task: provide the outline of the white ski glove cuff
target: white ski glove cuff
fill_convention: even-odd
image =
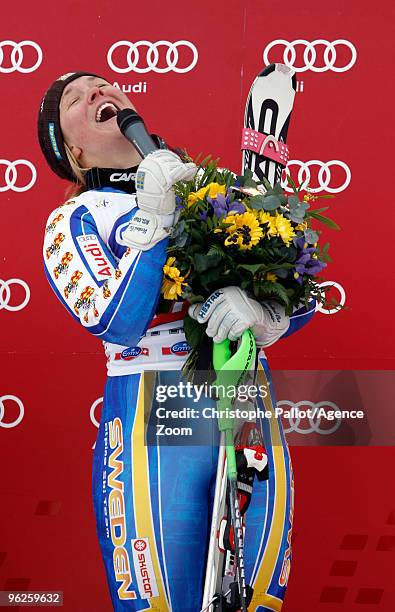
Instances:
[[[160,241],[169,236],[170,230],[173,225],[174,219],[174,214],[164,215],[158,215],[142,210],[138,209],[124,232],[122,237],[124,242],[129,246],[144,251],[149,250]]]
[[[168,150],[161,149],[149,154],[139,165],[136,176],[136,190],[138,205],[141,210],[161,215],[167,215],[173,213],[175,209],[175,194],[172,188],[174,184],[181,180],[192,180],[196,173],[198,167],[193,163],[183,163],[178,155]]]
[[[252,328],[253,333],[255,337],[257,346],[262,347],[268,347],[275,343],[288,329],[290,324],[290,318],[285,313],[285,308],[274,300],[268,300],[259,304],[262,309],[262,320],[256,323]]]
[[[262,305],[254,299],[248,297],[246,292],[237,287],[229,287],[213,292],[206,302],[192,305],[189,309],[189,315],[200,323],[208,323],[206,333],[218,343],[226,339],[237,340],[247,328],[251,328],[258,346],[265,347],[272,345],[282,334],[286,332],[290,324],[289,317],[285,315],[285,309],[273,300],[266,301]]]

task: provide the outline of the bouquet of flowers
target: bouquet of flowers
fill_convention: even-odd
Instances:
[[[192,181],[177,183],[175,187],[178,212],[178,220],[172,231],[162,287],[162,292],[165,302],[184,299],[192,303],[206,300],[214,290],[232,285],[239,286],[257,300],[275,299],[285,307],[286,312],[289,316],[295,307],[314,299],[328,306],[325,294],[326,289],[319,286],[317,276],[331,259],[328,254],[329,243],[319,246],[320,231],[312,227],[314,222],[320,222],[333,229],[340,229],[336,223],[322,214],[328,207],[313,209],[312,204],[315,200],[334,196],[315,196],[304,186],[305,196],[301,195],[303,185],[297,186],[288,176],[288,183],[292,188],[292,193],[287,193],[278,182],[272,187],[268,181],[257,183],[252,178],[252,172],[248,171],[242,176],[237,176],[227,169],[219,169],[217,163],[209,157],[200,163],[198,172]],[[186,337],[193,350],[188,361],[188,369],[194,361],[205,331],[204,327],[187,316],[184,322]],[[329,307],[340,307],[333,297]]]

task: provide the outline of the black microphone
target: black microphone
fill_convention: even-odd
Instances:
[[[144,158],[150,153],[158,149],[157,146],[147,131],[142,117],[138,115],[138,113],[132,109],[123,109],[117,113],[117,123],[120,130],[127,140],[129,140],[134,146],[140,155]]]

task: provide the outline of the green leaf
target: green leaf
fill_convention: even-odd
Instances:
[[[277,195],[283,194],[283,190],[280,182],[276,182],[273,188],[273,192]]]
[[[192,348],[197,348],[200,344],[204,334],[206,326],[198,323],[198,322],[187,315],[184,319],[183,323],[184,327],[184,330],[187,342],[190,344]]]
[[[289,297],[285,288],[280,284],[276,282],[264,281],[263,282],[259,282],[254,285],[254,293],[257,298],[262,300],[266,297],[274,295],[285,305],[288,305],[290,302]]]
[[[263,208],[268,211],[274,210],[280,207],[281,206],[281,202],[279,198],[275,195],[264,196],[264,203]]]
[[[299,196],[291,196],[288,198],[288,202],[290,209],[295,208],[297,208],[301,203],[298,197]]]
[[[214,255],[218,258],[221,259],[225,257],[225,253],[221,247],[220,245],[214,244],[212,245],[211,245],[207,254],[209,257]]]
[[[243,187],[249,187],[256,188],[256,182],[252,179],[246,179],[244,182]]]
[[[307,184],[307,178],[304,182],[303,180],[302,183],[298,186],[297,193],[300,193],[301,189],[302,191],[303,184],[304,186],[306,182]]]
[[[274,268],[273,266],[273,273],[280,278],[287,278],[289,273],[288,274],[288,270],[283,267],[281,268]],[[293,267],[293,264],[290,264],[286,267],[289,268]]]
[[[297,188],[295,183],[289,174],[287,174],[286,177],[288,183],[292,188],[295,194],[297,194],[298,193]]]
[[[251,197],[249,201],[249,206],[254,209],[259,210],[263,209],[265,200],[263,196],[259,195],[258,195]]]
[[[328,209],[329,207],[328,206],[318,209],[314,209],[313,212],[317,213],[321,213]]]
[[[272,189],[272,185],[271,184],[265,176],[263,176],[261,181],[264,186],[267,190],[271,190]]]
[[[253,274],[253,275],[257,273],[259,271],[265,271],[267,267],[266,264],[263,264],[260,263],[256,264],[240,264],[236,266],[236,269],[242,269],[247,271]]]
[[[204,245],[205,242],[204,237],[201,232],[200,232],[196,229],[193,226],[191,229],[191,236],[195,242],[196,242],[199,244]]]
[[[317,213],[314,211],[309,211],[308,215],[313,218],[322,223],[328,227],[335,230],[340,230],[340,228],[336,222],[329,218],[321,215]]]
[[[208,285],[217,281],[220,275],[220,270],[216,267],[207,270],[200,275],[200,281],[203,287],[207,288],[208,290]]]
[[[304,235],[305,239],[308,244],[313,244],[317,242],[319,238],[319,236],[318,232],[310,229],[306,229],[308,230],[305,230]]]
[[[210,247],[209,251],[205,254],[199,253],[194,254],[194,264],[196,272],[200,273],[205,271],[211,268],[218,266],[219,262],[223,259],[224,255],[223,251],[214,247]]]

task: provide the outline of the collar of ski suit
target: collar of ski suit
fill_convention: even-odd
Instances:
[[[134,194],[136,193],[135,179],[138,166],[134,166],[126,169],[104,168],[91,168],[87,173],[85,177],[88,190],[99,190],[105,187],[109,187],[115,190],[119,190],[127,193]]]
[[[135,194],[136,190],[135,179],[138,167],[137,165],[126,169],[112,168],[101,168],[95,167],[90,169],[85,176],[87,188],[89,190],[99,190],[105,187],[109,187],[115,190],[120,190],[130,194]],[[160,149],[164,149],[168,148],[166,143],[163,138],[155,134],[151,134],[151,137]]]

